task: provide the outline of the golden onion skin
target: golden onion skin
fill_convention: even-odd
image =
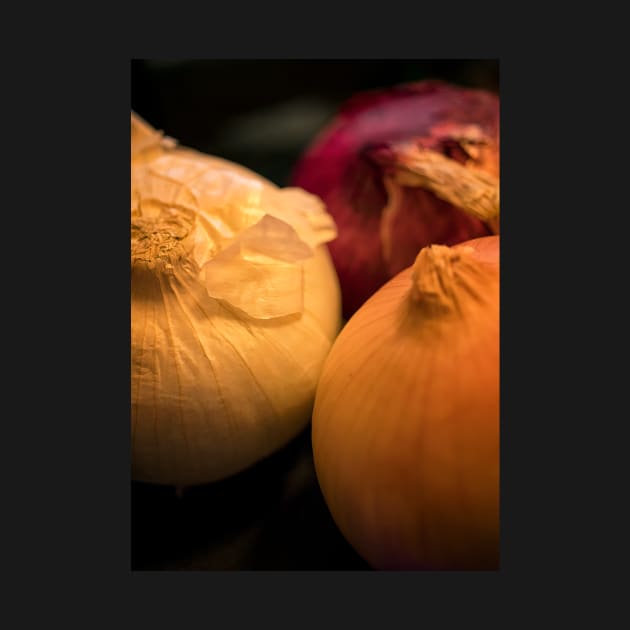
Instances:
[[[322,248],[305,266],[305,278],[321,288],[306,287],[307,300],[314,303],[310,309],[307,305],[299,322],[291,318],[281,322],[248,322],[248,335],[243,335],[242,319],[198,291],[198,307],[186,311],[186,316],[198,318],[195,327],[197,336],[173,337],[168,331],[167,319],[174,308],[181,308],[177,290],[165,282],[143,283],[140,289],[132,277],[131,347],[132,369],[132,476],[134,480],[182,487],[212,482],[237,473],[280,448],[308,425],[319,373],[338,324],[330,311],[320,312],[332,295],[338,298],[334,273],[326,251]],[[157,309],[160,326],[147,326],[145,322]],[[205,350],[199,353],[200,342]],[[187,294],[195,289],[188,286]]]
[[[474,290],[480,299],[461,300],[459,312],[431,315],[409,306],[412,268],[405,269],[370,298],[347,323],[336,340],[325,363],[316,394],[312,426],[314,458],[318,480],[331,514],[347,540],[374,568],[385,570],[491,570],[499,566],[499,236],[490,236],[453,247],[471,247],[473,256],[490,271],[489,281]]]
[[[239,195],[240,182],[229,178],[228,173],[242,177],[243,195],[267,195],[265,203],[272,204],[280,188],[238,164],[176,146],[132,114],[132,169],[131,372],[131,477],[137,481],[182,487],[213,482],[241,471],[280,448],[308,425],[322,364],[341,324],[340,292],[337,277],[325,244],[313,245],[312,256],[298,262],[303,284],[303,308],[298,312],[267,318],[253,317],[209,293],[191,248],[207,262],[241,236],[237,231],[230,242],[214,242],[200,226],[214,217],[208,203],[196,213],[184,193],[194,173],[207,174],[210,185],[229,185],[228,193]],[[164,240],[157,243],[167,254],[152,260],[152,247],[140,247],[156,238],[158,212],[168,213]],[[288,207],[275,210],[291,224],[291,200],[301,200],[299,191],[278,198]],[[226,225],[240,221],[236,204],[215,215]],[[173,203],[162,203],[174,180],[177,197]],[[294,229],[305,239],[309,233],[304,223]],[[225,181],[211,176],[216,171],[226,172]],[[150,207],[161,194],[159,211]],[[175,201],[183,198],[189,206],[183,209]],[[270,292],[263,301],[273,302]],[[251,212],[259,212],[253,201]],[[240,231],[251,228],[253,220]]]

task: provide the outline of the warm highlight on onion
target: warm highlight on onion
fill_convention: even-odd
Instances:
[[[337,116],[318,136],[299,161],[291,183],[321,197],[337,224],[338,238],[328,245],[341,283],[344,315],[347,319],[377,289],[400,271],[412,264],[419,249],[429,244],[449,245],[498,232],[498,224],[492,208],[498,204],[499,150],[499,99],[496,94],[485,90],[460,87],[437,81],[423,81],[360,94],[346,103]],[[485,187],[497,192],[496,199],[485,200]]]
[[[378,290],[348,322],[335,341],[325,363],[317,390],[312,425],[314,459],[319,483],[334,520],[350,544],[377,570],[492,570],[499,566],[499,236],[488,236],[451,247],[434,245],[422,248],[413,266],[404,270]]]
[[[298,188],[281,188],[242,166],[183,147],[131,113],[131,327],[131,477],[137,481],[182,487],[215,482],[245,469],[284,446],[309,424],[320,369],[341,324],[340,294],[335,270],[324,244],[336,236],[335,224],[318,198]]]

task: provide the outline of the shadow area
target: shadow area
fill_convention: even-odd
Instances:
[[[285,447],[252,467],[230,478],[210,484],[186,489],[182,496],[177,496],[174,489],[132,481],[131,498],[131,570],[370,570],[368,566],[345,540],[332,519],[318,485],[313,462],[309,426]]]

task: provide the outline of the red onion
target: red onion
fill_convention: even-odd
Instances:
[[[460,87],[440,81],[422,81],[359,94],[343,105],[336,119],[323,129],[296,165],[291,183],[321,197],[337,224],[338,238],[328,244],[342,287],[344,317],[349,318],[382,284],[413,263],[419,249],[430,244],[450,245],[498,232],[499,122],[499,97],[486,90]]]

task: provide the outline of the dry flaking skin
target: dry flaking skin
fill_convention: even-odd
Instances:
[[[296,188],[280,189],[244,167],[181,147],[132,114],[131,139],[131,369],[132,479],[181,487],[214,481],[236,473],[280,448],[308,424],[321,366],[340,326],[340,297],[337,279],[325,243],[336,237],[335,225],[318,198]]]
[[[361,92],[351,97],[312,141],[294,168],[292,183],[320,196],[337,223],[339,235],[329,246],[342,288],[344,314],[347,319],[379,288],[395,275],[412,264],[420,248],[432,244],[452,245],[471,239],[499,232],[500,224],[495,214],[499,200],[498,189],[500,170],[500,101],[497,93],[431,80],[422,80]]]

